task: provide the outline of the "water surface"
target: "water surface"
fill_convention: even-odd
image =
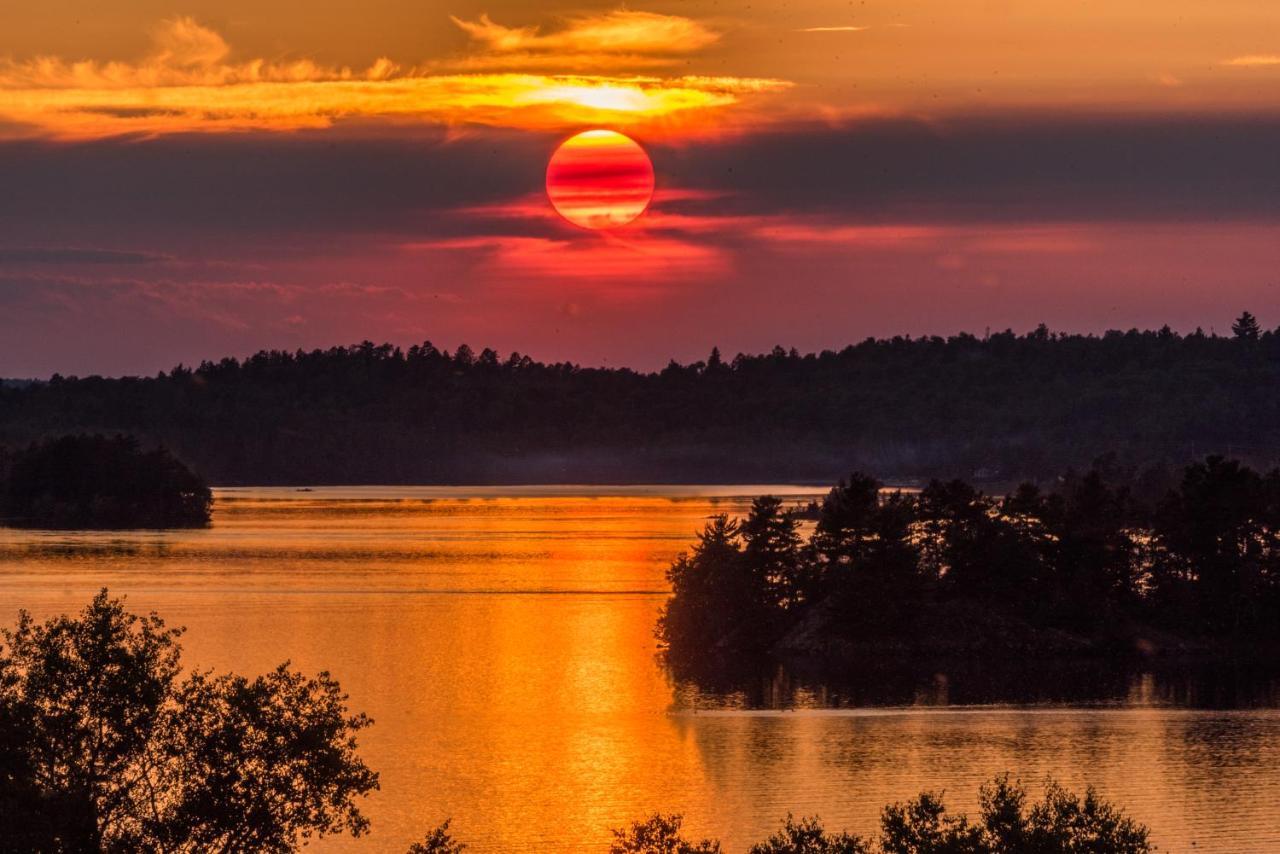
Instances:
[[[1072,787],[1092,783],[1150,826],[1162,851],[1280,851],[1280,693],[1274,680],[1250,669],[1196,667],[1138,671],[1081,667],[1045,670],[1023,662],[899,668],[873,663],[837,678],[769,669],[677,680],[657,662],[651,628],[666,591],[664,569],[712,513],[742,513],[753,494],[768,492],[802,498],[818,490],[764,485],[741,487],[219,489],[213,527],[201,531],[81,533],[0,530],[0,619],[9,624],[20,607],[42,616],[79,608],[102,586],[189,629],[184,641],[188,664],[257,673],[287,658],[306,672],[328,668],[376,723],[361,739],[364,758],[382,774],[382,789],[366,802],[374,833],[362,840],[325,842],[320,850],[399,851],[446,816],[474,851],[604,851],[609,829],[656,810],[683,812],[691,832],[719,836],[733,852],[762,837],[786,812],[819,813],[830,826],[870,832],[883,803],[942,788],[956,806],[973,809],[977,783],[1006,768],[1034,785],[1050,774]]]

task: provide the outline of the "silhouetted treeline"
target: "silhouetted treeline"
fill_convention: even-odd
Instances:
[[[71,435],[35,443],[17,452],[0,448],[0,524],[28,527],[67,528],[161,528],[201,526],[209,522],[213,494],[203,480],[163,448],[142,451],[136,438],[123,436]]]
[[[951,654],[1008,651],[1067,654],[1128,648],[1138,652],[1185,649],[1210,640],[1275,640],[1280,637],[1280,469],[1264,476],[1239,463],[1214,456],[1188,467],[1166,492],[1159,489],[1164,473],[1116,470],[1109,459],[1085,474],[1067,474],[1051,492],[1026,483],[1001,499],[986,495],[964,481],[933,481],[919,493],[883,492],[879,481],[859,473],[835,487],[815,509],[816,521],[808,538],[802,537],[798,517],[772,496],[756,499],[746,519],[713,518],[692,550],[676,560],[667,573],[673,589],[657,629],[676,661],[691,661],[715,651],[779,651],[791,653],[833,653],[860,649]]]
[[[926,792],[909,802],[892,804],[882,809],[879,835],[871,840],[844,832],[829,832],[817,817],[799,818],[788,815],[774,834],[750,847],[747,854],[1143,854],[1155,850],[1149,841],[1149,830],[1089,789],[1082,798],[1049,781],[1042,800],[1028,802],[1026,790],[1006,774],[980,787],[980,813],[976,821],[947,810],[941,793]],[[721,842],[712,839],[692,840],[681,834],[682,818],[678,815],[658,814],[616,831],[608,854],[721,854]],[[453,838],[447,821],[409,849],[408,854],[463,854],[467,846]]]
[[[63,378],[0,390],[0,442],[12,445],[71,431],[126,432],[169,447],[216,483],[755,481],[774,478],[830,480],[854,468],[873,469],[893,478],[941,475],[991,479],[1044,478],[1112,449],[1131,461],[1185,463],[1214,448],[1266,467],[1280,459],[1280,335],[1245,315],[1230,336],[1134,330],[1095,336],[1056,334],[1042,327],[1030,333],[870,340],[840,350],[804,355],[792,350],[672,365],[656,373],[539,363],[525,356],[461,348],[451,354],[427,343],[406,349],[370,344],[294,353],[275,351],[174,369],[153,378]]]

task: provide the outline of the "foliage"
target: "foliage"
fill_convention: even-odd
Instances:
[[[802,355],[788,350],[679,364],[652,373],[535,362],[526,356],[460,347],[453,354],[426,343],[403,349],[370,343],[308,351],[263,351],[247,358],[209,361],[146,378],[62,377],[0,389],[0,442],[12,446],[71,431],[126,432],[165,446],[217,483],[387,482],[757,482],[770,478],[830,478],[854,468],[882,471],[896,478],[937,475],[1043,479],[1112,450],[1137,463],[1186,464],[1207,447],[1229,448],[1257,466],[1280,459],[1273,425],[1280,421],[1280,335],[1247,316],[1227,335],[1132,330],[1095,336],[1054,333],[1042,327],[1025,334],[871,339],[837,350]]]
[[[139,617],[103,591],[76,617],[60,616],[38,625],[25,611],[0,650],[0,801],[7,801],[0,824],[5,839],[30,839],[30,850],[191,852],[214,850],[294,851],[310,837],[341,833],[362,834],[369,826],[354,800],[377,787],[377,778],[356,755],[355,734],[371,722],[363,715],[349,715],[339,685],[324,673],[310,680],[282,666],[257,679],[197,672],[180,681],[180,630],[168,629],[156,614]]]
[[[70,435],[38,443],[0,459],[0,520],[7,518],[9,523],[31,527],[74,528],[113,528],[136,527],[159,528],[201,526],[209,522],[212,496],[202,479],[162,448],[143,452],[135,438],[122,436]]]
[[[941,795],[925,792],[909,802],[890,805],[882,811],[879,838],[870,841],[844,833],[829,833],[817,817],[798,819],[789,814],[778,831],[750,848],[748,854],[1146,854],[1154,850],[1148,839],[1148,830],[1089,789],[1082,799],[1051,780],[1046,785],[1043,799],[1028,805],[1025,789],[1006,774],[980,787],[980,816],[973,823],[966,815],[948,813]],[[694,843],[681,835],[681,816],[657,814],[623,829],[615,829],[610,854],[719,854],[720,842],[706,839]],[[453,852],[459,848],[423,848],[415,845],[408,853]],[[433,836],[447,830],[447,824],[433,832]]]
[[[423,842],[412,844],[408,850],[407,854],[461,854],[466,849],[466,845],[455,840],[449,832],[450,821],[446,820],[442,824],[428,832]]]
[[[985,615],[1104,641],[1126,625],[1155,625],[1183,636],[1237,639],[1275,637],[1280,628],[1280,469],[1264,476],[1239,463],[1214,456],[1186,468],[1180,481],[1155,502],[1137,498],[1162,477],[1116,471],[1109,457],[1084,474],[1068,472],[1049,493],[1028,482],[998,500],[961,480],[933,481],[917,494],[883,491],[879,481],[860,473],[839,484],[812,510],[817,519],[807,542],[797,534],[795,515],[770,498],[757,500],[742,523],[719,516],[709,524],[692,551],[677,558],[668,574],[673,591],[660,616],[656,632],[675,659],[689,661],[707,652],[766,650],[798,625],[812,627],[815,614],[824,633],[847,639],[909,638],[917,622],[950,603],[977,603]]]
[[[719,854],[721,847],[717,841],[703,840],[695,843],[686,840],[679,834],[683,818],[678,815],[655,814],[645,821],[633,823],[629,828],[613,830],[614,840],[609,850],[610,854]]]
[[[817,817],[795,819],[790,813],[783,822],[782,828],[763,842],[752,846],[748,854],[869,854],[871,848],[858,837],[843,833],[829,835]]]
[[[926,793],[907,803],[887,806],[882,815],[880,849],[883,854],[1143,854],[1152,850],[1146,829],[1097,796],[1091,787],[1082,800],[1052,781],[1047,784],[1043,800],[1027,808],[1025,790],[1005,775],[983,786],[980,793],[980,818],[972,825],[966,816],[947,813],[940,794]]]

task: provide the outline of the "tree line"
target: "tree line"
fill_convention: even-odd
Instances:
[[[1214,456],[1188,466],[1166,486],[1167,472],[1117,469],[1109,457],[1085,473],[1068,473],[1049,491],[1027,482],[1002,497],[989,496],[963,480],[932,481],[920,492],[886,491],[876,478],[855,473],[809,509],[815,524],[805,537],[799,515],[775,497],[759,497],[741,521],[718,515],[706,527],[693,548],[674,561],[667,574],[673,589],[656,631],[676,660],[695,660],[710,653],[793,649],[888,639],[928,641],[934,632],[941,651],[1005,644],[1033,651],[1087,651],[1155,640],[1275,640],[1280,634],[1280,469],[1263,475],[1235,460]]]
[[[983,785],[980,790],[980,815],[975,822],[962,813],[948,812],[941,794],[928,791],[907,802],[888,805],[882,810],[879,836],[871,838],[827,830],[817,817],[796,818],[788,814],[777,831],[749,848],[746,854],[1147,854],[1153,850],[1147,829],[1089,789],[1082,798],[1049,781],[1042,799],[1029,803],[1025,788],[1005,774]],[[609,854],[721,854],[721,843],[713,839],[692,840],[682,834],[682,817],[677,814],[659,814],[614,831]],[[463,854],[467,846],[451,836],[447,822],[409,849],[409,854]]]
[[[152,377],[53,377],[47,381],[0,384],[0,444],[19,446],[43,437],[71,432],[132,433],[149,446],[163,444],[215,483],[757,482],[796,478],[828,481],[857,467],[898,478],[944,476],[1043,479],[1114,449],[1130,462],[1184,464],[1211,449],[1223,449],[1258,466],[1280,461],[1280,336],[1245,312],[1228,335],[1129,330],[1094,336],[1049,331],[871,339],[841,349],[805,354],[779,347],[768,353],[724,358],[716,350],[703,360],[651,372],[542,363],[523,355],[459,347],[451,353],[427,342],[407,348],[371,344],[292,352],[274,350],[175,368]]]

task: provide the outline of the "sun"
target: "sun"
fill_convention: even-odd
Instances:
[[[561,143],[550,159],[546,174],[547,196],[557,212],[571,223],[588,229],[611,229],[626,225],[644,213],[652,198],[655,185],[655,175],[651,159],[639,144],[625,135],[612,130],[597,129],[580,132]]]

